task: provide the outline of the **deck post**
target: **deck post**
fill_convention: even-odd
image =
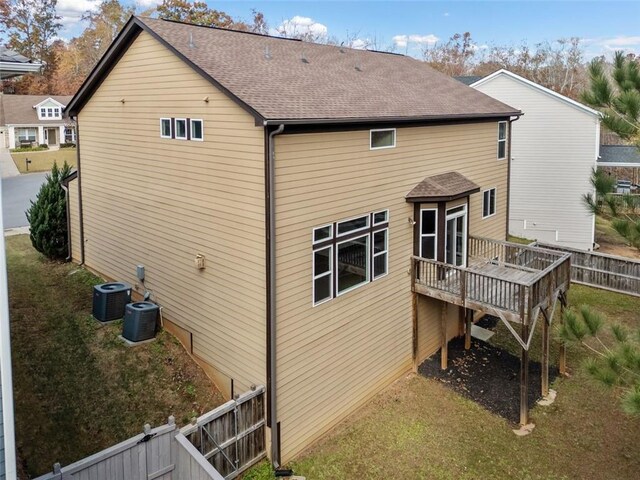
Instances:
[[[528,349],[522,348],[520,370],[520,424],[525,426],[528,422],[528,386],[529,354]],[[524,339],[528,338],[529,330],[529,325],[523,322],[521,332],[523,340]]]
[[[520,369],[520,424],[524,426],[528,423],[528,381],[529,353],[527,348],[522,347]],[[532,302],[531,289],[525,293],[525,289],[521,289],[520,294],[520,308],[521,330],[521,338],[526,342],[529,335],[529,322],[532,312]]]
[[[469,309],[465,309],[465,318],[466,323],[465,332],[465,342],[464,346],[465,350],[469,350],[471,346],[471,331],[473,315],[473,310]]]
[[[443,300],[441,310],[441,369],[446,371],[448,364],[448,353],[447,330],[447,310],[448,304]]]
[[[560,344],[559,353],[559,373],[564,376],[568,375],[567,374],[566,353],[566,346],[565,342],[561,340]],[[566,304],[566,298],[564,292],[560,296],[560,322],[564,324],[564,311]]]
[[[542,353],[541,376],[541,392],[543,397],[548,396],[549,392],[549,328],[548,309],[546,307],[542,324]]]
[[[412,294],[412,313],[413,335],[412,353],[413,363],[413,368],[414,372],[417,372],[418,366],[418,357],[417,353],[418,349],[418,294],[414,292]]]

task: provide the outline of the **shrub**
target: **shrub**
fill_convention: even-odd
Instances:
[[[50,147],[46,144],[39,144],[38,147],[42,149],[47,149]]]
[[[41,151],[49,149],[47,148],[43,148],[39,146],[36,146],[32,147],[19,147],[12,149],[10,149],[10,152],[15,153],[26,152]]]
[[[75,148],[76,146],[76,144],[72,142],[66,142],[61,144],[60,143],[60,148]]]
[[[31,206],[26,213],[30,226],[30,239],[35,249],[51,259],[65,259],[68,254],[67,221],[66,208],[66,194],[59,182],[71,173],[71,167],[65,162],[62,168],[58,168],[55,162],[52,168],[51,173],[47,175],[45,182],[37,195],[36,200],[31,202]]]

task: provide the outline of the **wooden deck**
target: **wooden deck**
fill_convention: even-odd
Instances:
[[[507,320],[519,323],[532,321],[538,310],[552,303],[559,293],[568,290],[570,279],[570,254],[545,249],[474,237],[469,237],[469,267],[463,268],[418,257],[413,257],[413,288],[414,292],[478,311],[503,317]]]

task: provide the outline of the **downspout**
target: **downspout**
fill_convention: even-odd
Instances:
[[[278,128],[268,134],[267,159],[267,179],[266,192],[268,199],[268,270],[268,332],[267,336],[268,364],[268,379],[269,411],[271,442],[271,458],[273,467],[277,469],[280,465],[279,450],[279,431],[277,419],[276,366],[276,343],[276,266],[275,255],[276,251],[275,238],[276,229],[275,216],[275,146],[274,137],[282,133],[285,127],[282,123]]]
[[[65,193],[66,214],[67,228],[68,255],[65,259],[66,263],[72,260],[72,243],[71,245],[72,239],[71,231],[70,212],[69,195],[69,191],[68,184],[63,180],[59,183]]]
[[[508,140],[508,151],[507,184],[507,215],[505,240],[509,241],[510,229],[510,209],[511,187],[511,168],[512,158],[511,154],[512,148],[512,123],[520,119],[522,117],[518,116],[514,119],[510,119],[509,123]]]
[[[83,208],[82,183],[81,168],[80,143],[79,120],[77,114],[74,118],[76,125],[76,154],[77,152],[76,164],[78,187],[78,205],[79,227],[80,255],[80,265],[84,265],[85,261],[84,231]]]

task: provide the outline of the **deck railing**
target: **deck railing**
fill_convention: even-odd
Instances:
[[[558,289],[566,288],[570,280],[570,255],[545,249],[475,237],[469,237],[470,261],[473,260],[474,267],[470,268],[457,267],[440,262],[419,257],[412,257],[412,269],[413,289],[451,303],[482,311],[498,310],[505,313],[511,319],[525,321],[535,307],[544,307],[549,300]],[[517,280],[509,279],[509,274],[514,272],[527,272],[526,280]],[[482,264],[497,266],[502,268],[483,271]]]

